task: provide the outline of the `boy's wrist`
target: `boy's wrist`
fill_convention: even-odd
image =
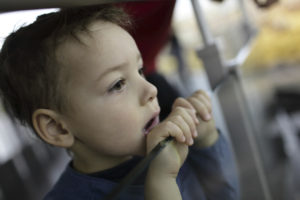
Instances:
[[[148,173],[146,177],[146,184],[149,184],[147,185],[154,187],[152,186],[157,186],[158,188],[157,184],[158,185],[161,183],[167,183],[176,182],[176,177],[163,174],[159,173]]]
[[[175,173],[168,173],[163,170],[160,170],[150,166],[148,170],[146,179],[153,180],[159,180],[157,179],[166,180],[172,180],[172,179],[176,180],[177,174]]]
[[[151,172],[147,174],[147,175],[145,183],[145,199],[148,200],[164,200],[168,199],[173,200],[181,200],[181,195],[175,178],[174,177],[159,173],[154,172],[154,173]]]
[[[219,138],[219,134],[217,130],[218,129],[215,129],[213,130],[209,133],[207,134],[203,137],[195,139],[195,143],[194,146],[198,148],[206,148],[214,145],[218,139]]]

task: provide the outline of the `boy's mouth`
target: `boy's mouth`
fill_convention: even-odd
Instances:
[[[159,114],[156,114],[155,116],[148,121],[143,130],[143,132],[146,136],[159,122]]]

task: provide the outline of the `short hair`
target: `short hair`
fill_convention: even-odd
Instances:
[[[66,38],[73,38],[79,41],[78,33],[84,31],[88,32],[88,25],[95,21],[100,20],[111,22],[120,26],[127,30],[131,25],[130,17],[124,12],[122,8],[107,4],[103,5],[61,9],[57,12],[41,15],[30,25],[23,27],[12,33],[6,39],[0,53],[0,93],[5,108],[10,115],[18,120],[24,125],[28,125],[34,130],[32,122],[32,115],[35,110],[39,108],[53,109],[60,112],[64,111],[67,104],[66,99],[62,91],[65,86],[62,70],[56,60],[55,52],[59,44],[65,41]]]

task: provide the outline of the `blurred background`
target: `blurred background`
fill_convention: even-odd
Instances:
[[[208,91],[213,100],[216,124],[227,135],[235,154],[239,172],[243,200],[300,200],[300,66],[300,0],[281,0],[266,8],[259,7],[251,0],[225,0],[221,3],[207,0],[177,0],[172,23],[173,36],[160,54],[157,60],[158,71],[185,96],[200,88]],[[36,139],[28,128],[20,125],[6,114],[4,108],[0,105],[0,200],[29,199],[34,200],[41,199],[54,183],[70,159],[64,150],[49,146]],[[34,21],[36,16],[47,12],[51,12],[56,9],[43,9],[0,13],[0,46],[8,34],[19,27]]]

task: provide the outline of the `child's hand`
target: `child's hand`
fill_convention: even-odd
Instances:
[[[196,127],[198,136],[195,139],[195,146],[200,147],[208,147],[214,144],[218,138],[218,133],[216,129],[212,114],[212,110],[211,101],[209,97],[204,91],[200,90],[198,90],[189,97],[184,101],[179,101],[178,107],[179,106],[184,107],[188,109],[192,109],[196,110],[197,118],[199,122]]]
[[[177,174],[187,155],[188,151],[188,146],[194,143],[193,139],[197,136],[192,134],[196,132],[196,128],[195,123],[197,123],[197,119],[195,111],[193,109],[189,109],[179,106],[181,101],[187,101],[182,98],[180,98],[175,101],[172,111],[169,116],[152,130],[150,132],[147,136],[147,154],[161,141],[170,136],[174,137],[174,140],[164,148],[162,152],[153,160],[150,166],[148,173],[150,172],[153,175],[160,178],[163,177],[172,178],[176,178]]]
[[[152,162],[149,168],[145,185],[145,199],[181,199],[181,195],[176,182],[176,178],[180,168],[186,158],[188,151],[188,146],[193,145],[194,141],[196,146],[203,147],[211,146],[218,139],[218,134],[214,124],[211,113],[211,103],[209,97],[202,91],[197,91],[190,97],[186,99],[182,98],[178,98],[173,105],[171,114],[161,123],[154,128],[147,136],[147,154],[161,141],[170,136],[175,137],[171,144],[167,145],[163,150]]]

